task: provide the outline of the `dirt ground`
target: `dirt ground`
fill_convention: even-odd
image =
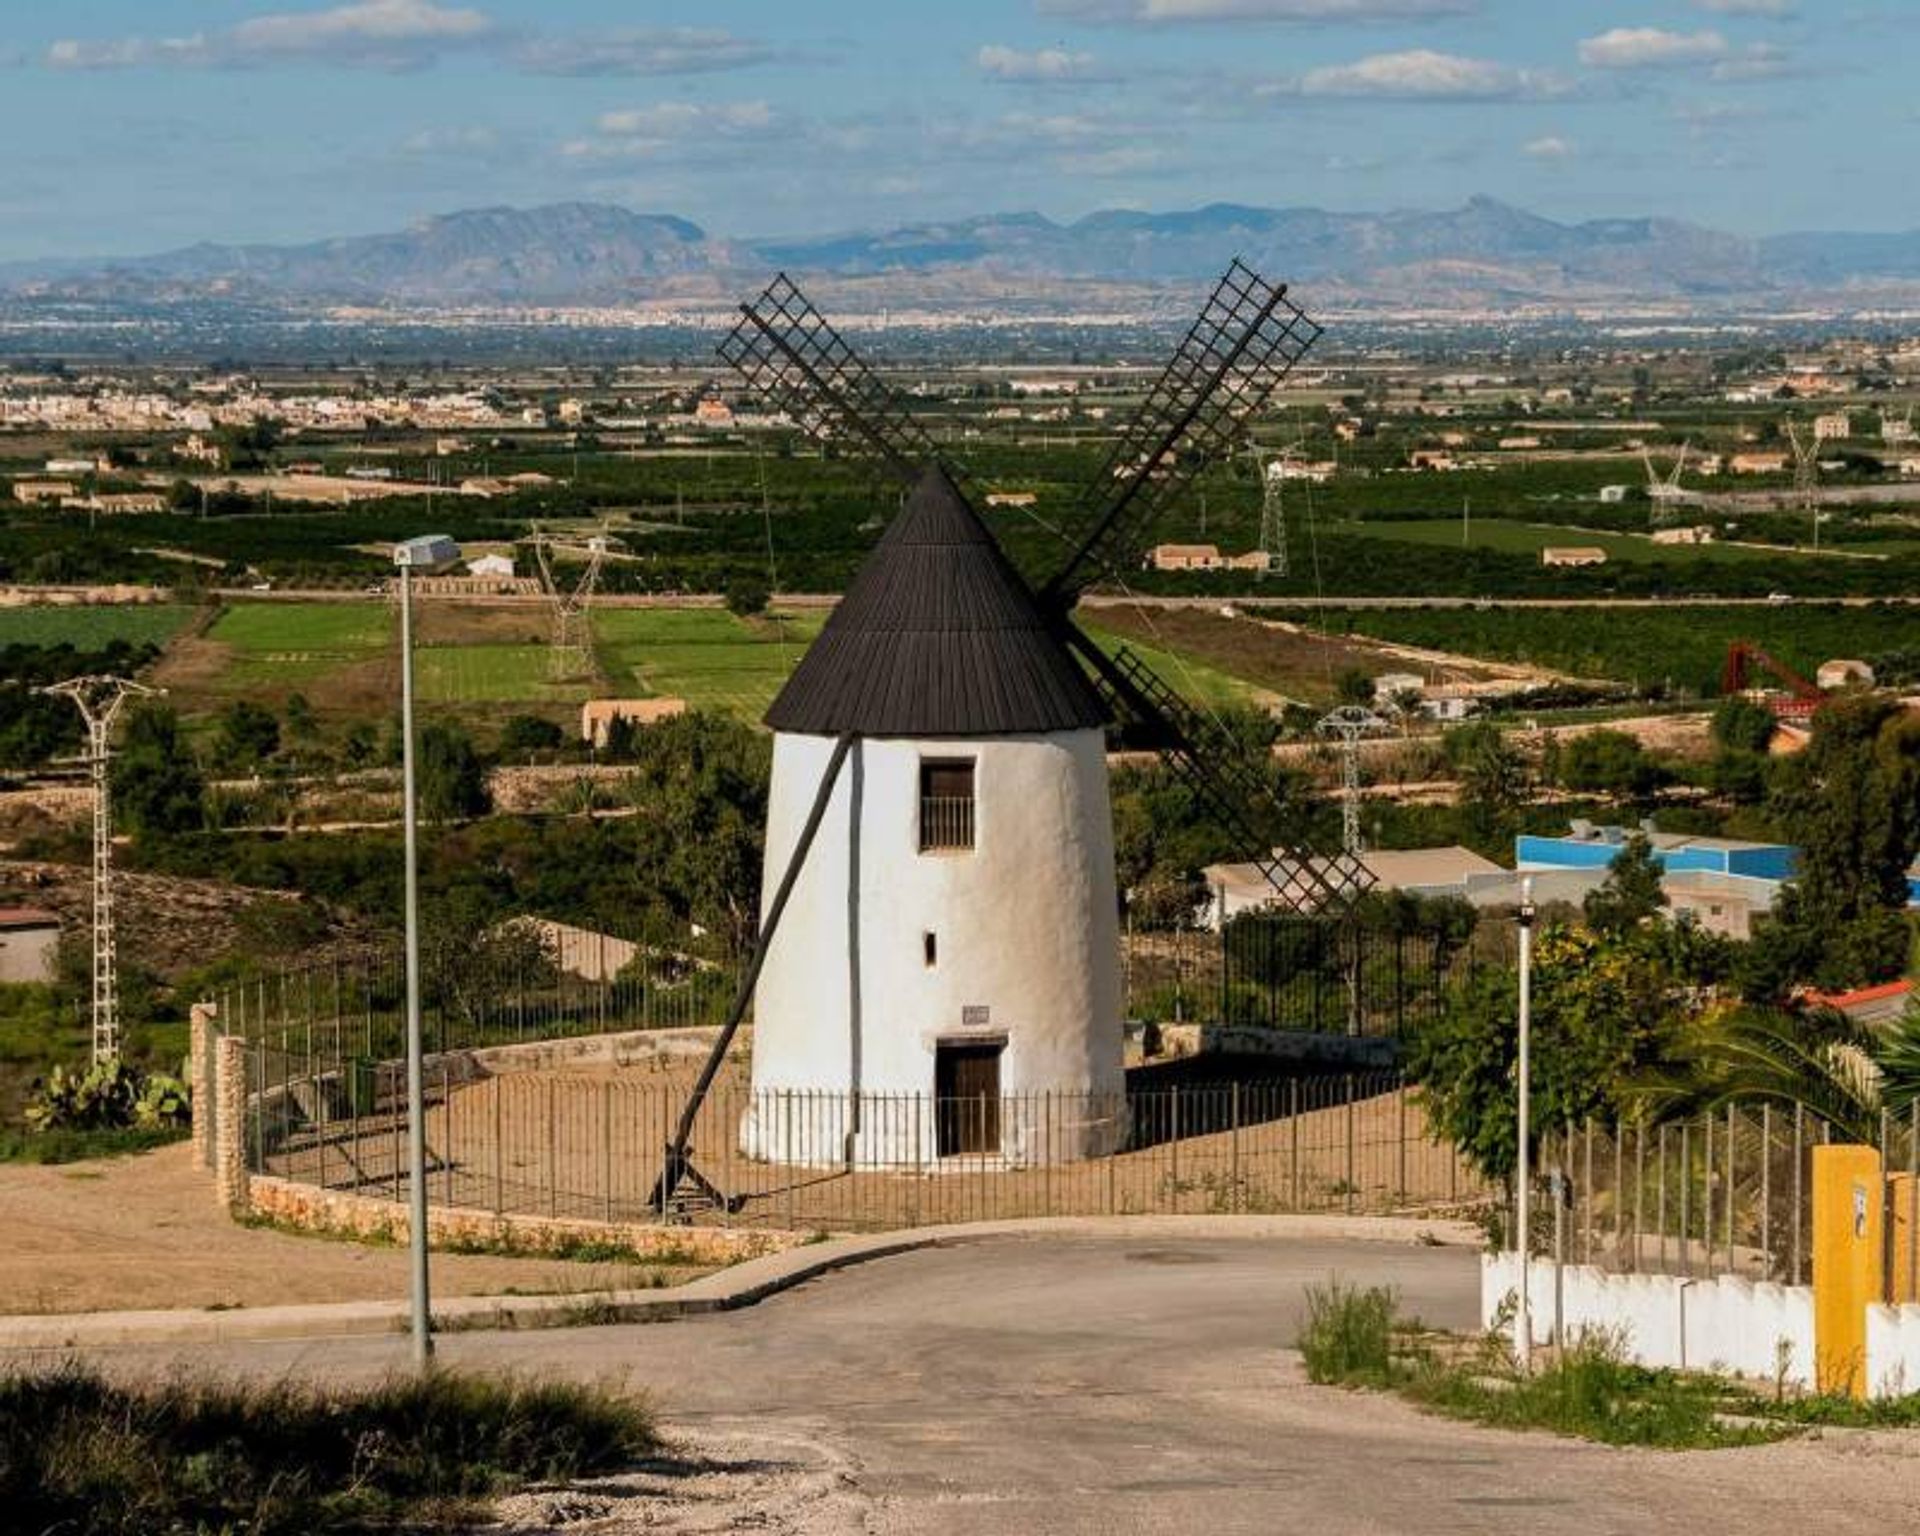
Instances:
[[[160,1308],[213,1308],[405,1298],[408,1282],[407,1253],[401,1248],[371,1247],[238,1225],[216,1206],[210,1181],[190,1166],[190,1148],[184,1142],[135,1157],[49,1167],[0,1165],[0,1212],[8,1238],[0,1250],[0,1311],[17,1314]],[[434,1257],[434,1285],[440,1295],[544,1293],[647,1286],[657,1274],[670,1284],[699,1272],[627,1263],[591,1263],[449,1254]]]

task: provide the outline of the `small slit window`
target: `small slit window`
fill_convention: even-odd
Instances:
[[[970,759],[927,759],[920,764],[920,851],[968,851],[975,846],[975,763]]]
[[[926,966],[932,969],[937,963],[937,935],[931,931],[923,932],[923,959]]]

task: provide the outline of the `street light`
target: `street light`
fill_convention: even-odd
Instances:
[[[1532,932],[1535,916],[1532,877],[1524,876],[1520,883],[1521,900],[1517,915],[1519,951],[1518,1016],[1517,1212],[1518,1298],[1515,1320],[1515,1361],[1522,1371],[1531,1369],[1531,1331],[1529,1277],[1531,1199],[1530,1195],[1531,1164],[1530,1147],[1530,1009]]]
[[[407,1103],[410,1199],[411,1317],[412,1352],[415,1365],[424,1368],[431,1362],[432,1350],[428,1272],[426,1159],[418,917],[417,830],[411,583],[415,572],[431,573],[449,567],[460,558],[459,546],[448,536],[431,534],[395,544],[391,558],[399,573],[401,621],[403,738],[403,822],[404,828]]]

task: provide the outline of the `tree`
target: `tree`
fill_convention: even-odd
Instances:
[[[1750,998],[1778,997],[1799,981],[1835,990],[1889,980],[1904,971],[1911,946],[1906,872],[1920,843],[1920,728],[1893,701],[1866,697],[1832,701],[1816,714],[1811,743],[1785,770],[1776,798],[1782,820],[1800,851],[1794,877],[1783,887],[1756,951],[1745,990]]]
[[[271,710],[249,699],[241,699],[228,706],[218,717],[217,749],[223,766],[254,767],[278,752],[280,744],[280,722]]]
[[[437,822],[485,815],[490,805],[483,766],[470,738],[456,727],[435,722],[420,730],[417,766],[417,778],[420,812],[428,820]]]
[[[765,612],[771,599],[771,589],[764,580],[747,572],[738,572],[729,578],[725,590],[725,603],[728,611],[740,617],[754,617]]]
[[[1530,790],[1524,761],[1495,724],[1483,720],[1450,731],[1443,740],[1448,758],[1461,783],[1461,801],[1473,831],[1484,841],[1503,836],[1516,812],[1526,801]]]
[[[1560,764],[1561,782],[1571,790],[1599,793],[1622,799],[1642,799],[1656,789],[1665,775],[1634,736],[1617,730],[1605,729],[1581,733],[1563,746]]]
[[[177,713],[167,705],[147,701],[130,711],[113,761],[111,780],[116,823],[137,839],[199,830],[205,825],[205,784],[197,761],[181,734]]]
[[[1710,730],[1713,741],[1724,749],[1749,753],[1765,753],[1776,730],[1776,718],[1764,705],[1737,694],[1725,697],[1716,708],[1711,719]]]
[[[527,714],[517,714],[508,718],[501,731],[499,750],[502,757],[529,758],[539,753],[558,750],[564,743],[564,734],[558,725],[543,717]]]
[[[1373,680],[1363,668],[1351,667],[1342,671],[1335,680],[1335,689],[1338,700],[1344,704],[1367,705],[1374,701],[1375,691]]]
[[[1592,1116],[1618,1114],[1630,1104],[1633,1089],[1657,1063],[1667,1060],[1686,1005],[1684,979],[1671,971],[1660,946],[1636,935],[1616,938],[1550,925],[1542,929],[1535,950],[1532,1009],[1532,1123],[1538,1133]],[[1517,1162],[1517,973],[1505,966],[1474,968],[1450,988],[1443,1008],[1417,1028],[1407,1043],[1405,1063],[1431,1122],[1485,1177],[1509,1182]]]
[[[1584,911],[1588,924],[1597,931],[1612,936],[1622,936],[1658,914],[1664,906],[1663,867],[1655,858],[1648,837],[1637,833],[1631,836],[1610,864],[1607,880],[1585,896]]]

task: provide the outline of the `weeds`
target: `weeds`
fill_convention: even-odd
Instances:
[[[1324,1287],[1307,1288],[1308,1321],[1298,1343],[1310,1379],[1315,1383],[1373,1387],[1390,1387],[1406,1373],[1395,1365],[1393,1335],[1397,1312],[1397,1293],[1384,1287],[1354,1288],[1333,1279]]]
[[[9,1529],[62,1532],[64,1536],[124,1536],[170,1530],[246,1531],[252,1536],[284,1536],[469,1522],[481,1516],[481,1501],[530,1483],[567,1480],[617,1467],[658,1448],[651,1412],[644,1399],[597,1387],[436,1372],[338,1392],[291,1382],[254,1386],[185,1379],[131,1387],[111,1383],[87,1366],[69,1365],[0,1376],[0,1503]]]
[[[54,1165],[135,1154],[186,1138],[187,1128],[167,1126],[134,1128],[51,1129],[34,1132],[0,1128],[0,1163]]]

